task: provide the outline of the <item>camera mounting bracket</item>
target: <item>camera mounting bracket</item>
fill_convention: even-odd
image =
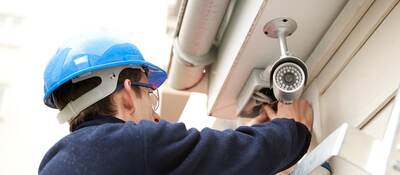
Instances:
[[[297,26],[296,22],[292,19],[285,17],[280,17],[282,18],[277,18],[272,20],[265,25],[263,30],[266,35],[272,38],[276,38],[279,40],[281,53],[281,57],[284,57],[289,55],[289,54],[286,41],[286,37],[290,36],[296,31],[297,27]]]

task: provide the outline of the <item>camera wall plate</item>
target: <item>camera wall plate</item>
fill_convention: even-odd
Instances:
[[[280,17],[282,18],[277,18],[272,20],[265,25],[263,30],[266,35],[272,38],[278,38],[279,34],[282,34],[286,37],[291,35],[295,32],[297,28],[297,24],[293,19],[285,17]]]

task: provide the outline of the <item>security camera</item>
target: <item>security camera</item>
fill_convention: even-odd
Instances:
[[[280,58],[276,63],[273,64],[270,75],[270,82],[272,82],[272,88],[276,99],[281,102],[288,104],[292,103],[295,100],[299,98],[302,93],[307,80],[307,68],[303,61],[296,57],[288,56]]]
[[[259,114],[262,104],[273,104],[278,101],[287,104],[291,103],[300,97],[306,85],[308,76],[308,69],[305,63],[300,59],[290,54],[287,48],[286,37],[292,35],[298,26],[295,21],[289,18],[277,18],[267,23],[264,27],[264,33],[268,36],[279,40],[281,55],[274,63],[263,70],[264,69],[254,68],[248,80],[239,95],[237,115],[244,117],[254,117]]]

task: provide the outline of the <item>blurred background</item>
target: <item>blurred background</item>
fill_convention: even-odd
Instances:
[[[90,0],[81,1],[75,0],[64,1],[58,0],[0,0],[0,7],[0,174],[36,174],[41,160],[48,149],[61,138],[69,133],[67,124],[59,125],[56,119],[57,111],[46,107],[43,103],[43,72],[48,61],[64,41],[79,34],[93,31],[108,32],[119,34],[130,37],[139,48],[146,59],[165,69],[168,63],[172,40],[167,33],[167,8],[175,6],[176,1],[154,0],[149,1],[129,0],[100,1]],[[195,111],[187,111],[186,113],[206,114],[205,95],[196,94],[193,98],[197,98]],[[201,127],[207,125],[207,121],[191,121],[187,125]],[[190,121],[190,117],[182,115],[180,119]],[[175,24],[174,20],[170,22],[170,26]]]

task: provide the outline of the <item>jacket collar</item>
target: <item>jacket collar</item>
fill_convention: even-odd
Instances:
[[[100,125],[107,123],[124,123],[126,122],[122,120],[112,116],[96,116],[98,117],[94,117],[94,119],[87,121],[84,122],[79,125],[75,128],[72,132],[80,129],[86,127]]]

